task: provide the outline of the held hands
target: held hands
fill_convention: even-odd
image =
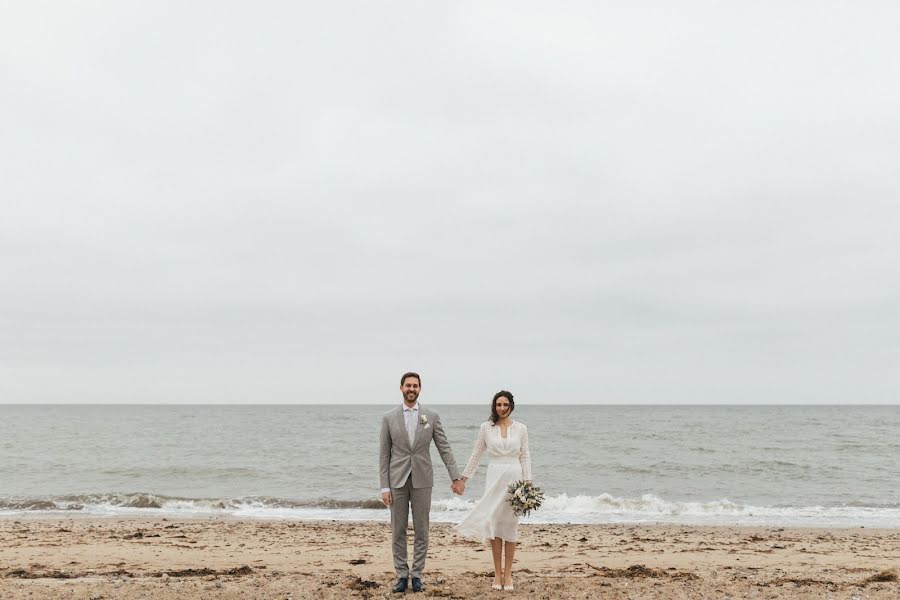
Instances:
[[[455,495],[463,495],[465,490],[466,484],[466,478],[462,478],[452,482],[451,489]]]
[[[393,502],[392,493],[390,492],[383,492],[382,495],[382,501],[385,505],[386,506],[390,507],[391,506]]]

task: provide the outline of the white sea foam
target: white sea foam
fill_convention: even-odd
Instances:
[[[522,521],[526,523],[671,523],[725,525],[854,526],[900,528],[900,505],[870,506],[855,505],[786,507],[741,504],[724,498],[705,502],[676,502],[649,493],[637,498],[624,498],[606,494],[596,496],[559,494],[547,497],[541,509]],[[175,498],[149,494],[100,494],[39,500],[8,499],[0,501],[0,517],[63,515],[68,516],[178,516],[187,518],[205,516],[277,519],[363,521],[388,521],[390,513],[372,500],[350,501],[329,500],[297,501],[266,497],[219,499]],[[433,501],[432,520],[438,522],[459,522],[478,500],[454,497]]]
[[[900,527],[900,505],[875,507],[859,506],[814,506],[792,507],[756,506],[737,503],[725,498],[704,502],[674,502],[649,494],[636,498],[615,497],[609,494],[594,496],[561,494],[547,497],[541,509],[522,521],[533,523],[563,523],[652,522],[668,523],[769,525]],[[435,502],[433,508],[446,514],[433,513],[433,520],[457,521],[456,515],[474,506],[474,502],[454,498]]]

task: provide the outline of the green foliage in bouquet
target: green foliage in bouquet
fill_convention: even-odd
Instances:
[[[535,486],[532,482],[528,482],[519,480],[509,485],[507,491],[507,498],[515,514],[519,516],[527,516],[531,511],[536,510],[541,506],[544,500],[544,495],[540,488]]]

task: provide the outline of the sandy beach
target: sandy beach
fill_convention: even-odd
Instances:
[[[68,598],[97,600],[119,598],[183,599],[188,598],[394,598],[389,589],[393,579],[386,523],[208,520],[161,519],[128,519],[0,520],[0,599]],[[665,525],[522,525],[513,596],[544,599],[591,598],[824,598],[895,599],[900,597],[897,568],[900,563],[900,530],[702,527]],[[480,544],[456,539],[447,524],[433,524],[425,580],[427,587],[424,597],[467,598],[509,594],[490,591],[492,568],[488,551]]]

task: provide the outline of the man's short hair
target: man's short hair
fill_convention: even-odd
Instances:
[[[404,385],[406,379],[410,377],[415,377],[418,381],[421,388],[421,379],[418,373],[412,372],[406,372],[401,378],[401,386]]]

